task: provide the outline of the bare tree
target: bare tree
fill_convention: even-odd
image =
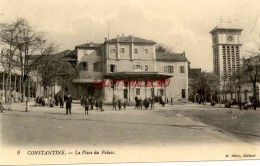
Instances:
[[[174,51],[172,47],[166,46],[166,45],[162,43],[158,43],[157,45],[156,43],[156,52],[171,53],[175,52]]]
[[[30,85],[28,81],[29,79],[30,77],[31,71],[35,69],[35,62],[36,62],[41,59],[42,56],[51,54],[53,51],[53,44],[48,44],[44,34],[43,32],[40,32],[34,29],[26,20],[22,18],[18,18],[16,21],[10,24],[1,24],[1,26],[3,30],[1,30],[1,42],[8,45],[13,49],[10,51],[15,52],[15,55],[19,56],[20,63],[20,67],[22,79],[22,101],[24,101],[25,97],[25,91],[26,83],[28,82],[27,89],[26,112],[28,109],[29,93]],[[34,55],[39,55],[35,58],[29,59]],[[15,34],[10,34],[11,32]]]
[[[8,106],[7,109],[11,109],[12,99],[12,94],[11,79],[11,75],[16,66],[17,67],[18,67],[17,58],[17,52],[16,41],[18,37],[20,32],[17,25],[15,24],[0,24],[0,35],[1,45],[2,45],[6,48],[5,51],[2,52],[1,59],[2,66],[4,67],[4,72],[6,72],[8,76],[7,77],[6,82],[6,86],[5,97],[8,104],[6,105]]]

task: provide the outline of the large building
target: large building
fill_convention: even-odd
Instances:
[[[213,52],[213,69],[214,73],[218,74],[223,80],[228,80],[232,74],[236,72],[239,69],[240,65],[240,59],[242,50],[240,49],[242,48],[241,33],[243,29],[238,27],[234,25],[230,22],[225,22],[221,21],[214,29],[209,32],[212,34],[212,38],[213,46],[212,44]]]
[[[80,69],[79,77],[73,81],[74,83],[70,90],[74,99],[78,99],[82,95],[99,97],[103,96],[105,103],[111,103],[114,96],[118,98],[125,99],[130,103],[134,102],[135,96],[143,98],[148,97],[161,96],[164,100],[169,102],[182,100],[187,102],[188,96],[188,61],[184,53],[169,53],[162,51],[156,52],[156,42],[132,36],[125,36],[123,35],[113,39],[105,39],[105,43],[88,43],[76,46],[74,50],[69,53],[65,56],[63,58],[71,62],[76,62],[80,65]],[[99,86],[96,84],[102,82],[104,86]],[[164,84],[170,84],[165,87]],[[158,79],[160,83],[158,87]],[[140,84],[136,82],[141,82]]]

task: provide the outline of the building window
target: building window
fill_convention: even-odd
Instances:
[[[185,73],[185,69],[184,66],[179,66],[180,68],[179,69],[179,73]]]
[[[115,54],[116,50],[117,49],[110,49],[110,53],[113,54]]]
[[[142,65],[140,64],[135,65],[133,66],[133,70],[142,70]]]
[[[136,54],[138,54],[138,49],[136,47],[134,50],[135,55]]]
[[[174,66],[164,66],[164,72],[167,73],[174,73]]]
[[[121,48],[120,51],[120,53],[125,53],[125,48]]]
[[[145,71],[148,71],[149,70],[149,66],[147,65],[145,65]]]
[[[86,62],[82,62],[82,70],[83,70],[87,71],[88,69],[88,63]]]
[[[136,88],[136,95],[140,95],[140,88]]]
[[[112,64],[110,66],[110,72],[116,72],[116,65]]]
[[[96,72],[101,72],[101,63],[99,62],[95,63],[93,65],[93,71]]]
[[[148,49],[145,49],[145,54],[148,54]]]

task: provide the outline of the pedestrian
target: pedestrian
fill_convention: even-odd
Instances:
[[[64,100],[62,96],[62,95],[59,96],[60,108],[64,108]]]
[[[59,104],[60,103],[59,98],[56,94],[55,97],[55,105],[58,106]]]
[[[46,97],[43,97],[43,106],[47,105],[48,103],[48,101]]]
[[[173,98],[171,96],[171,104],[173,104]]]
[[[145,98],[143,102],[143,104],[145,108],[146,110],[147,108],[147,101],[148,103],[147,98]]]
[[[139,101],[137,96],[135,96],[135,109],[138,109],[139,105],[138,107],[139,104]]]
[[[100,100],[99,102],[100,99],[95,99],[95,103],[94,101],[95,105],[97,111],[98,110],[99,104]]]
[[[101,110],[101,112],[104,112],[103,105],[103,101],[102,96],[99,100],[99,106]]]
[[[167,99],[167,105],[168,103],[168,97]]]
[[[119,97],[118,102],[118,107],[120,111],[121,109],[121,99]]]
[[[72,98],[70,94],[68,94],[65,101],[66,103],[66,115],[70,114],[71,115],[72,102]]]
[[[139,109],[142,109],[143,102],[141,96],[138,101],[139,101],[138,104],[139,102],[138,106],[139,104]]]
[[[4,109],[2,102],[1,100],[0,103],[0,108],[2,114]]]
[[[154,105],[155,99],[153,97],[151,100],[151,109],[154,109]]]
[[[85,97],[83,99],[83,104],[85,108],[85,116],[87,114],[88,116],[89,106],[89,99]]]
[[[112,102],[113,106],[113,110],[116,110],[116,97],[114,95],[113,100],[113,104]]]
[[[93,97],[90,97],[90,102],[91,110],[95,109],[94,108],[94,102]]]
[[[50,107],[54,107],[55,102],[53,98],[53,95],[52,97],[51,95],[50,100],[49,102],[51,103],[49,103]]]
[[[126,111],[126,106],[127,100],[128,99],[124,98],[124,108]]]

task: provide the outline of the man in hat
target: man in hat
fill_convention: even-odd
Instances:
[[[66,115],[70,114],[71,115],[72,102],[72,98],[70,94],[70,92],[67,96],[65,102],[66,100]]]

